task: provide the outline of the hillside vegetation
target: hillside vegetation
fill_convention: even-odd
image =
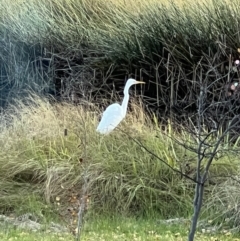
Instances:
[[[87,195],[89,215],[99,213],[168,218],[183,216],[188,217],[192,212],[192,201],[194,189],[194,183],[186,179],[174,170],[186,172],[194,179],[196,164],[196,155],[177,143],[178,140],[194,143],[195,139],[191,134],[188,127],[196,122],[197,107],[200,88],[203,84],[208,87],[206,106],[206,120],[218,121],[227,109],[230,113],[218,131],[223,131],[230,118],[239,114],[238,90],[229,92],[231,85],[239,81],[239,66],[234,63],[240,56],[239,14],[240,5],[237,0],[230,1],[220,0],[194,2],[190,1],[160,1],[154,0],[136,1],[115,0],[111,1],[97,0],[43,0],[15,1],[1,0],[0,11],[0,103],[1,107],[0,140],[0,212],[6,214],[32,212],[44,217],[47,222],[59,216],[71,225],[76,227],[76,210],[78,204],[74,201],[80,197],[84,178],[87,178],[89,186]],[[202,218],[210,219],[212,224],[225,225],[229,228],[237,227],[239,220],[238,152],[238,131],[231,143],[229,135],[220,147],[225,150],[232,144],[235,152],[230,152],[213,162],[211,169],[211,183],[207,184]],[[110,103],[121,100],[123,84],[129,76],[146,81],[146,85],[143,89],[132,88],[128,116],[111,135],[103,136],[96,133],[96,126],[105,107]]]

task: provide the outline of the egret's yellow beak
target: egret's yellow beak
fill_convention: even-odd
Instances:
[[[141,81],[135,81],[139,84],[145,84],[145,82]]]

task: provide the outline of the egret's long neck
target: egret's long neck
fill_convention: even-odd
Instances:
[[[123,111],[124,117],[126,114],[129,100],[129,96],[128,89],[125,89],[124,92],[124,96],[122,104]]]

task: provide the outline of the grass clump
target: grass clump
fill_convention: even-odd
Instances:
[[[1,142],[0,161],[1,168],[0,173],[3,194],[1,198],[1,211],[6,212],[12,210],[19,212],[25,212],[28,208],[30,201],[24,203],[24,197],[30,200],[34,199],[32,207],[39,207],[37,212],[50,212],[44,209],[44,204],[50,204],[54,206],[56,212],[66,213],[69,202],[69,195],[74,192],[76,197],[80,197],[83,180],[83,174],[88,181],[88,195],[90,199],[89,207],[96,212],[157,216],[165,217],[186,216],[191,211],[193,191],[193,183],[186,180],[174,172],[171,168],[179,168],[186,163],[186,159],[193,159],[192,154],[173,144],[171,139],[165,134],[156,129],[140,107],[132,102],[131,107],[132,111],[116,130],[107,136],[100,135],[95,131],[98,120],[98,108],[89,104],[89,107],[77,106],[67,103],[56,103],[50,104],[48,100],[32,95],[31,98],[26,99],[24,103],[20,101],[5,114],[2,118],[0,141]],[[213,173],[222,172],[230,172],[233,168],[227,161],[223,164],[214,166]],[[155,154],[154,156],[143,148],[139,143]],[[157,156],[166,162],[169,167],[158,160]],[[41,205],[34,205],[40,201]],[[25,195],[15,195],[20,193]]]
[[[213,224],[217,225],[222,228],[231,229],[235,231],[239,231],[240,216],[239,209],[239,175],[234,175],[229,178],[224,182],[218,185],[213,188],[211,193],[206,201],[205,210],[208,214],[208,218]]]
[[[97,205],[96,208],[101,207],[107,210],[118,211],[126,213],[154,214],[156,211],[163,216],[180,215],[184,213],[190,206],[190,196],[192,192],[191,188],[187,188],[180,179],[173,171],[166,167],[158,160],[142,149],[134,141],[130,140],[123,142],[124,136],[114,140],[111,137],[101,144],[101,149],[98,149],[93,159],[96,164],[91,167],[95,169],[95,175],[91,177],[91,190],[99,197],[95,201]],[[142,142],[152,150],[155,150],[157,155],[164,158],[162,150],[166,148],[161,140],[157,142],[154,136],[147,136],[148,139],[145,143],[144,137],[138,135],[138,138],[142,138]],[[168,203],[172,203],[175,207],[174,211],[170,209]],[[190,190],[187,193],[186,189]],[[145,137],[146,139],[146,133],[144,133]]]
[[[0,173],[3,189],[9,190],[2,198],[1,209],[18,209],[17,203],[22,203],[22,196],[15,197],[17,192],[25,193],[25,197],[35,195],[47,203],[54,203],[56,197],[61,197],[63,207],[68,188],[76,187],[77,194],[81,192],[83,169],[87,166],[87,177],[89,181],[89,192],[94,210],[125,213],[145,213],[159,211],[164,216],[171,213],[169,203],[173,202],[176,208],[174,214],[179,216],[190,204],[190,194],[186,192],[184,185],[177,175],[141,148],[133,139],[137,139],[141,141],[158,155],[164,158],[162,150],[168,148],[168,143],[156,138],[150,128],[144,125],[144,114],[138,121],[134,114],[128,116],[127,122],[122,124],[122,128],[130,134],[124,134],[120,129],[107,136],[100,136],[95,130],[97,122],[97,109],[91,108],[87,110],[80,106],[75,106],[65,103],[51,105],[48,101],[34,96],[24,103],[20,102],[6,114],[5,120],[11,119],[11,124],[1,127],[1,169]],[[139,109],[136,109],[137,117],[141,116]],[[64,135],[66,128],[68,134]]]

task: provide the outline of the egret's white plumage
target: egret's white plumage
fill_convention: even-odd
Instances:
[[[128,103],[129,99],[129,92],[128,92],[130,87],[135,84],[140,84],[140,83],[144,84],[144,82],[135,80],[135,79],[130,78],[127,82],[124,89],[124,98],[121,106],[117,103],[115,103],[107,107],[103,114],[102,118],[97,128],[97,131],[102,134],[107,134],[109,133],[117,127],[118,125],[124,118],[126,116]]]

